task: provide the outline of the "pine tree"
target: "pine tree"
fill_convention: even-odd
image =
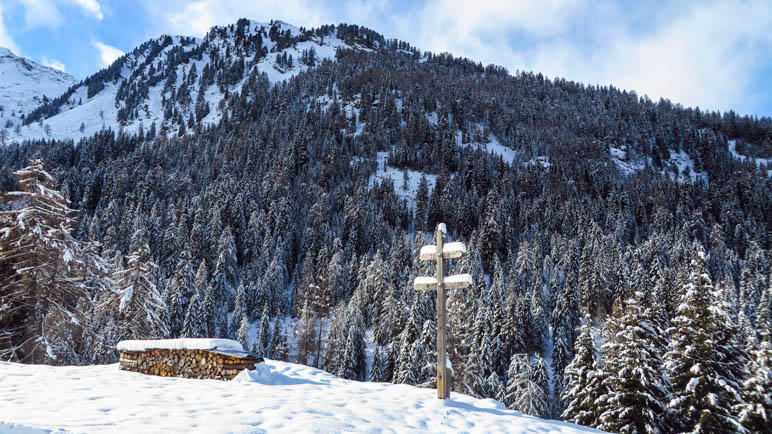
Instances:
[[[265,305],[259,322],[257,333],[258,333],[254,344],[258,350],[257,352],[261,357],[271,358],[270,349],[271,335],[270,320],[270,316],[268,308],[268,305]]]
[[[751,364],[751,375],[743,382],[743,400],[736,409],[740,421],[748,431],[758,433],[769,431],[772,421],[772,397],[769,393],[772,389],[772,344],[765,340],[754,353],[754,357]]]
[[[180,333],[188,306],[195,290],[195,271],[191,262],[191,255],[189,249],[184,249],[177,264],[177,268],[174,275],[169,291],[171,295],[169,300],[170,326],[170,333],[173,337]]]
[[[609,319],[617,325],[611,329],[619,329],[615,336],[606,340],[602,349],[607,375],[604,383],[609,391],[606,407],[601,415],[599,428],[607,431],[626,433],[642,432],[655,433],[668,431],[664,418],[664,411],[668,389],[661,372],[662,358],[665,348],[663,333],[658,326],[650,299],[643,291],[636,291],[633,296],[627,303],[627,308],[620,318]]]
[[[201,293],[196,293],[191,299],[186,313],[181,332],[181,337],[192,338],[209,337],[206,321]]]
[[[116,273],[115,279],[119,292],[112,298],[118,306],[120,314],[120,324],[123,339],[147,339],[153,337],[163,337],[168,335],[168,325],[164,319],[164,314],[166,307],[162,297],[151,275],[158,266],[151,261],[148,243],[142,242],[138,249],[128,256],[126,269],[120,270]]]
[[[565,408],[562,414],[564,420],[585,426],[593,427],[598,426],[604,399],[608,391],[603,381],[605,376],[596,356],[595,344],[592,332],[592,317],[587,313],[576,342],[574,350],[575,356],[571,363],[566,367],[564,374],[564,386],[561,398]]]
[[[110,285],[107,264],[97,256],[89,252],[89,247],[76,242],[70,233],[74,223],[74,211],[68,207],[65,197],[53,188],[54,179],[44,168],[42,160],[31,160],[28,166],[13,173],[19,180],[20,191],[6,193],[0,202],[0,302],[0,359],[33,363],[78,364],[82,351],[84,327],[87,321],[85,308],[90,309],[90,303],[86,302],[89,290],[102,290]]]
[[[248,331],[249,333],[249,323],[247,317],[243,314],[239,322],[240,325],[237,334],[236,339],[242,346],[246,350],[250,349]]]
[[[677,316],[672,320],[673,326],[670,342],[670,349],[665,356],[666,366],[672,386],[672,392],[667,408],[676,430],[699,432],[731,432],[744,430],[731,408],[741,402],[741,380],[744,376],[745,353],[734,342],[735,337],[727,335],[733,328],[722,308],[706,270],[704,253],[699,249],[693,256],[690,267],[691,271],[686,287],[682,289],[681,302],[677,310]]]
[[[376,347],[369,373],[368,374],[368,381],[375,382],[385,382],[385,375],[383,371],[382,351],[380,347]]]

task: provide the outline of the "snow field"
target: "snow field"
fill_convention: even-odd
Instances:
[[[414,209],[416,196],[420,182],[421,176],[426,176],[429,194],[431,194],[438,176],[412,170],[407,170],[408,176],[407,189],[403,188],[403,183],[404,175],[403,170],[386,165],[388,157],[388,152],[377,152],[377,169],[375,174],[371,175],[368,185],[370,187],[374,186],[377,182],[379,183],[386,179],[391,179],[394,185],[395,194],[401,199],[407,200],[409,206]]]
[[[402,385],[348,381],[306,366],[268,360],[254,372],[242,372],[234,381],[198,380],[150,376],[118,370],[117,364],[82,367],[57,367],[0,362],[0,431],[33,432],[37,429],[88,432],[349,432],[495,432],[568,433],[597,431],[562,422],[541,420],[509,410],[495,400],[480,400],[454,393],[451,400],[437,400],[435,390]]]

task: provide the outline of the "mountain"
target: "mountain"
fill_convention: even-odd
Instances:
[[[8,49],[0,47],[0,131],[6,130],[6,139],[10,140],[18,136],[14,131],[17,126],[21,126],[23,122],[22,116],[27,114],[37,107],[60,95],[77,82],[73,77],[66,73],[49,67],[43,66],[24,58],[15,55]]]
[[[279,21],[263,23],[243,19],[234,25],[213,28],[203,39],[181,36],[164,36],[148,41],[117,60],[107,68],[91,76],[51,101],[41,105],[27,117],[22,134],[11,139],[55,138],[76,140],[106,128],[135,133],[152,127],[165,134],[175,135],[196,125],[200,127],[217,123],[227,112],[222,105],[223,98],[240,91],[247,81],[258,81],[257,85],[267,87],[285,79],[290,78],[325,60],[334,60],[337,49],[347,49],[367,51],[380,47],[385,41],[378,35],[355,26],[324,26],[318,29],[307,30]]]
[[[385,431],[408,432],[511,432],[588,433],[598,431],[563,422],[542,420],[509,410],[495,400],[483,400],[456,393],[447,401],[437,400],[435,390],[384,383],[368,383],[344,380],[319,370],[296,364],[267,360],[254,371],[244,371],[232,381],[202,380],[157,377],[118,370],[117,364],[86,367],[30,366],[0,362],[0,374],[5,379],[0,384],[0,431],[33,433],[63,430],[70,432],[191,432],[362,432]]]

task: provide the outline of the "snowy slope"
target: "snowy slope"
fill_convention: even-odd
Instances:
[[[746,162],[753,162],[760,168],[766,167],[767,169],[766,173],[768,177],[772,177],[772,169],[769,168],[772,167],[772,158],[755,158],[743,155],[738,152],[736,148],[737,142],[736,140],[728,140],[728,147],[731,155],[736,159]]]
[[[21,124],[21,115],[29,112],[41,104],[44,98],[53,98],[61,94],[77,82],[72,76],[52,68],[40,65],[27,59],[14,55],[10,50],[0,47],[0,107],[0,129],[6,128],[10,134],[15,126]]]
[[[404,385],[347,381],[310,367],[268,360],[257,371],[243,372],[232,382],[157,377],[122,371],[115,365],[80,367],[57,367],[0,362],[0,432],[34,432],[38,429],[86,432],[377,432],[526,432],[552,433],[598,432],[591,429],[556,421],[546,421],[509,410],[495,400],[480,400],[454,393],[451,400],[443,401],[436,399],[436,391]]]
[[[56,106],[55,114],[46,113],[40,122],[36,121],[22,127],[20,132],[12,131],[8,139],[14,141],[33,139],[72,139],[76,141],[106,128],[135,133],[141,128],[146,132],[152,124],[170,135],[175,135],[180,131],[175,117],[186,122],[196,114],[197,101],[201,100],[208,105],[208,114],[199,120],[202,125],[217,123],[223,116],[222,99],[241,90],[245,82],[264,73],[271,85],[306,71],[309,66],[300,62],[303,52],[314,48],[316,65],[324,59],[334,59],[337,48],[368,51],[368,48],[355,42],[338,40],[333,34],[321,36],[303,34],[302,29],[280,21],[270,23],[242,20],[237,24],[224,27],[213,27],[203,39],[181,36],[163,36],[149,41],[118,59],[108,68],[81,82],[73,92],[62,95],[64,103]],[[276,56],[285,55],[293,59],[292,66],[279,64]],[[202,83],[204,67],[211,68],[213,78]],[[220,78],[226,73],[239,77],[232,83]],[[89,79],[93,87],[105,86],[96,93],[89,93]],[[233,64],[239,65],[239,60],[244,65],[235,71]],[[177,92],[184,89],[186,96],[180,97]],[[259,34],[261,47],[255,46]],[[292,38],[291,42],[279,42]],[[62,89],[53,96],[62,94]]]

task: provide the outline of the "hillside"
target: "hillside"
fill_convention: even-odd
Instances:
[[[24,428],[96,433],[102,432],[374,432],[382,430],[401,432],[508,432],[576,433],[597,431],[562,422],[542,420],[509,410],[495,400],[482,400],[459,394],[444,402],[436,399],[436,391],[405,385],[348,381],[306,366],[269,360],[252,372],[244,371],[231,382],[156,377],[120,371],[116,364],[86,367],[54,367],[0,362],[0,432],[25,432]]]
[[[307,30],[279,21],[261,23],[244,19],[234,25],[214,28],[202,39],[192,37],[167,35],[148,41],[120,58],[107,68],[89,77],[66,92],[62,89],[49,98],[52,102],[35,104],[37,108],[25,121],[26,126],[17,134],[9,135],[12,140],[51,138],[79,140],[106,128],[134,133],[150,128],[174,136],[186,130],[215,124],[225,115],[221,101],[228,95],[239,92],[247,81],[262,81],[261,86],[269,86],[292,77],[325,60],[335,59],[336,49],[371,50],[377,42],[370,41],[355,27],[335,30],[329,26],[318,29]]]
[[[43,66],[24,58],[14,55],[10,50],[0,47],[0,108],[0,131],[5,130],[6,142],[21,137],[16,132],[16,126],[20,127],[23,122],[23,116],[32,111],[37,107],[60,95],[77,82],[74,78],[68,74],[49,67]],[[42,128],[40,133],[45,134]]]

